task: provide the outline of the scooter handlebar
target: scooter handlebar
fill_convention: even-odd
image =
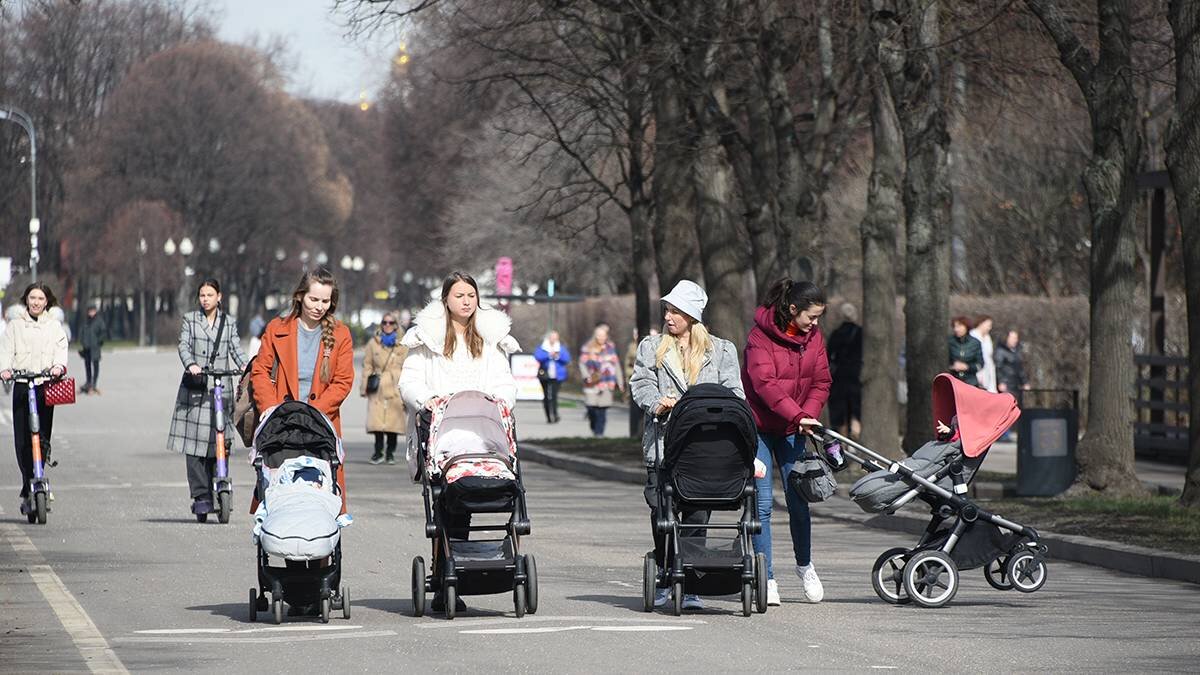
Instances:
[[[29,383],[38,378],[47,378],[52,377],[50,367],[41,371],[34,371],[14,369],[10,371],[10,381]]]

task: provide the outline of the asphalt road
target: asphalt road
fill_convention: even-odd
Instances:
[[[197,524],[188,511],[183,459],[164,450],[179,362],[171,353],[123,353],[104,355],[100,396],[85,397],[56,418],[53,512],[46,526],[29,525],[17,514],[15,464],[0,460],[7,497],[0,501],[0,670],[7,672],[104,670],[222,672],[370,672],[406,670],[508,672],[870,670],[977,671],[1194,671],[1200,663],[1200,586],[1123,575],[1081,565],[1052,563],[1046,588],[1033,595],[993,591],[977,570],[966,573],[954,603],[940,610],[888,606],[876,598],[869,584],[869,565],[884,548],[913,543],[908,537],[826,521],[814,523],[815,561],[826,587],[826,600],[817,606],[793,602],[800,584],[784,564],[791,549],[780,513],[775,550],[785,604],[764,614],[741,618],[733,598],[710,600],[707,609],[678,617],[640,612],[641,557],[650,545],[646,510],[637,486],[600,482],[532,464],[525,465],[533,532],[524,545],[539,558],[540,612],[519,620],[513,616],[510,594],[471,598],[469,611],[455,620],[409,617],[409,569],[413,555],[428,556],[419,493],[405,478],[403,466],[369,466],[364,403],[355,396],[344,409],[349,459],[347,474],[354,525],[343,534],[345,574],[353,605],[352,620],[289,619],[282,627],[247,621],[247,594],[256,581],[247,507],[251,472],[242,450],[233,464],[238,508],[230,525]],[[2,398],[0,445],[11,447],[10,401]],[[532,436],[538,407],[523,403],[517,413]]]

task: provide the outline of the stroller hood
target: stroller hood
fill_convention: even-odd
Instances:
[[[250,455],[251,463],[257,457],[262,457],[265,465],[270,468],[279,468],[285,460],[296,457],[312,457],[332,463],[340,463],[344,458],[342,444],[328,418],[316,408],[301,401],[286,401],[266,411],[256,431]]]
[[[734,430],[741,457],[748,467],[752,467],[757,449],[757,432],[749,405],[729,388],[716,384],[698,384],[689,388],[675,405],[666,426],[663,460],[665,466],[673,465],[687,445],[689,433],[700,424],[713,424],[730,425]]]
[[[991,393],[963,382],[946,373],[936,375],[933,382],[932,395],[934,420],[949,424],[950,420],[957,416],[963,451],[966,456],[972,458],[982,455],[1021,415],[1015,398],[1010,393]]]

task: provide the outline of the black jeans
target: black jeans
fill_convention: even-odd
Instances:
[[[214,455],[205,457],[190,455],[185,455],[187,474],[191,498],[195,500],[206,500],[214,504],[214,499],[212,491],[216,467],[216,459]]]
[[[540,381],[544,394],[543,405],[546,417],[548,423],[556,422],[559,418],[558,411],[558,395],[561,384],[557,379],[541,379]]]
[[[646,484],[644,490],[644,497],[651,510],[650,516],[654,546],[654,554],[657,565],[660,569],[664,568],[666,533],[659,533],[655,525],[658,518],[658,477],[657,470],[649,467]],[[685,524],[698,525],[708,524],[711,515],[711,511],[682,511],[681,516],[681,522]],[[680,538],[688,538],[694,541],[698,538],[700,543],[704,544],[705,530],[699,529],[680,529]]]
[[[590,428],[594,436],[603,436],[605,431],[607,416],[607,407],[588,406],[587,409],[587,414]]]
[[[32,440],[29,423],[28,398],[29,385],[25,383],[14,383],[12,393],[12,409],[14,440],[17,462],[20,469],[22,480],[20,496],[23,500],[29,496],[29,484],[34,474],[32,450]],[[36,394],[43,461],[47,456],[53,426],[54,408],[45,404],[44,389],[38,386]]]
[[[394,457],[398,442],[398,434],[390,432],[372,432],[374,437],[374,455],[378,457],[383,455],[385,439],[386,437],[386,455],[389,459]]]
[[[96,388],[98,381],[100,366],[100,358],[99,351],[87,350],[82,350],[81,354],[84,360],[85,366],[86,382],[84,388],[90,390]]]

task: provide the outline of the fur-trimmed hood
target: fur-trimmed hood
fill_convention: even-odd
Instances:
[[[423,345],[436,354],[441,354],[446,336],[446,326],[445,305],[439,300],[435,300],[422,309],[414,318],[412,325],[400,341],[402,345],[411,349]],[[481,302],[475,316],[475,325],[486,347],[492,346],[497,347],[507,356],[520,351],[519,343],[510,335],[511,319],[507,314]]]

